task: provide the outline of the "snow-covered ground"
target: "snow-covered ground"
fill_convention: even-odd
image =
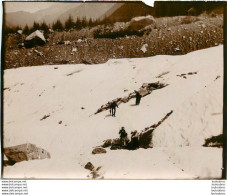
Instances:
[[[183,56],[161,56],[133,59],[113,59],[104,64],[94,65],[68,65],[27,67],[4,70],[4,88],[10,88],[4,90],[4,147],[13,146],[26,143],[31,143],[48,151],[51,155],[51,159],[27,161],[17,163],[13,166],[4,167],[4,178],[88,178],[90,171],[83,169],[87,162],[91,162],[96,168],[102,166],[98,172],[100,176],[106,179],[115,178],[142,179],[183,179],[206,178],[220,178],[222,165],[222,149],[203,147],[205,139],[222,133],[223,63],[223,46],[219,46],[190,53]],[[150,149],[140,149],[132,151],[126,150],[113,150],[107,149],[107,154],[91,154],[93,148],[102,144],[105,139],[117,138],[120,127],[124,126],[129,135],[131,131],[136,130],[140,131],[162,119],[171,109],[174,113],[154,131]],[[143,83],[151,83],[159,81],[168,84],[167,87],[153,91],[150,95],[142,98],[140,106],[134,106],[135,98],[119,106],[116,113],[116,117],[109,117],[109,110],[93,115],[100,106],[118,97],[123,97],[140,88]],[[188,75],[184,78],[176,75],[186,74],[190,72],[197,72],[197,74]],[[45,115],[51,115],[44,120],[40,120]]]

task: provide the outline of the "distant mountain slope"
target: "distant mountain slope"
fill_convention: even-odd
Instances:
[[[123,5],[123,3],[82,3],[79,7],[73,8],[64,13],[60,15],[58,19],[59,19],[63,22],[68,19],[68,18],[70,15],[72,16],[75,21],[77,17],[81,18],[86,17],[88,20],[89,18],[96,19],[103,19],[106,15],[106,17],[110,15],[114,11]]]
[[[45,21],[46,23],[51,25],[54,22],[58,19],[60,18],[61,22],[65,22],[71,14],[75,21],[77,17],[82,18],[86,16],[86,18],[98,19],[104,19],[102,18],[107,17],[124,4],[125,3],[53,3],[53,6],[50,7],[33,13],[25,12],[21,12],[23,11],[18,12],[6,13],[5,16],[6,25],[11,26],[19,26],[23,27],[27,24],[28,26],[32,26],[35,20],[37,22],[41,22]]]
[[[132,19],[133,17],[151,15],[157,17],[174,16],[183,15],[187,15],[187,11],[191,8],[194,7],[196,10],[197,14],[199,14],[205,11],[209,12],[217,8],[219,8],[223,6],[223,2],[208,2],[210,3],[204,2],[165,2],[157,1],[159,2],[155,2],[154,7],[152,7],[148,6],[141,2],[131,3],[126,3],[113,12],[109,17],[110,20],[119,21],[128,21]]]
[[[154,8],[148,6],[143,3],[139,2],[135,2],[137,3],[125,3],[111,14],[108,18],[111,20],[118,21],[128,21],[132,19],[133,17],[140,16],[150,15],[154,15]]]
[[[77,9],[81,4],[82,3],[57,3],[50,8],[52,9],[48,8],[43,10],[41,10],[35,13],[36,15],[36,20],[40,22],[44,21],[48,24],[51,24],[56,21],[59,17],[61,15],[69,10],[73,8],[73,9]]]
[[[65,22],[71,14],[74,20],[78,17],[82,18],[86,16],[87,19],[91,18],[94,19],[103,19],[106,17],[111,20],[118,21],[128,21],[135,17],[139,16],[152,15],[158,17],[170,16],[183,15],[187,15],[187,10],[194,6],[198,15],[204,11],[210,11],[216,8],[223,6],[223,2],[165,2],[155,2],[154,7],[147,6],[143,3],[139,2],[131,3],[132,2],[124,3],[102,3],[98,2],[86,3],[67,3],[54,3],[51,7],[32,13],[22,11],[9,13],[5,13],[5,17],[6,25],[10,26],[19,26],[24,27],[27,23],[28,27],[33,25],[34,21],[39,22],[45,22],[50,25],[58,19],[59,19],[63,22]]]
[[[6,25],[11,26],[22,26],[22,27],[26,25],[26,24],[31,25],[32,25],[35,19],[35,18],[34,14],[28,12],[20,11],[18,12],[7,13],[3,16],[5,16],[5,21]]]
[[[23,27],[27,24],[28,26],[32,26],[35,20],[37,22],[41,22],[45,21],[47,24],[51,24],[59,18],[59,16],[65,12],[67,12],[69,9],[76,8],[82,4],[80,3],[53,3],[53,6],[50,7],[33,13],[25,12],[21,11],[17,12],[5,13],[5,19],[6,25],[11,26],[15,26],[19,25],[19,26]]]

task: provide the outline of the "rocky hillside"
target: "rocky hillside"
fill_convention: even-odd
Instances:
[[[130,22],[124,23],[116,23],[111,26],[99,26],[90,28],[86,28],[78,31],[74,30],[59,32],[55,31],[48,34],[47,43],[43,46],[38,46],[31,48],[26,48],[21,45],[24,41],[26,36],[22,34],[8,34],[5,41],[4,69],[14,68],[28,66],[33,66],[46,64],[50,65],[59,64],[75,64],[73,63],[95,64],[107,62],[109,59],[122,58],[132,58],[145,57],[159,55],[181,55],[193,51],[219,45],[223,43],[223,16],[219,15],[211,16],[212,15],[203,14],[198,17],[196,16],[182,16],[158,18],[154,18],[154,22],[150,23],[143,23],[147,24],[134,29],[129,29]],[[107,38],[98,38],[100,37],[109,37]]]

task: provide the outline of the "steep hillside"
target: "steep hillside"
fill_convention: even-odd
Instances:
[[[115,11],[108,17],[111,21],[112,20],[120,22],[125,22],[130,21],[133,17],[142,16],[150,15],[154,15],[154,8],[146,5],[144,3],[138,2],[134,3],[132,2],[130,3],[126,3],[120,7]]]
[[[182,56],[159,56],[143,58],[119,59],[113,59],[104,64],[100,64],[91,66],[82,64],[47,66],[23,67],[4,71],[4,147],[13,146],[26,143],[32,143],[48,151],[52,159],[19,162],[12,166],[4,167],[4,178],[102,178],[106,179],[115,178],[142,179],[183,179],[220,178],[222,165],[222,148],[203,147],[206,138],[222,134],[222,101],[223,79],[223,46],[211,48],[197,51]],[[107,148],[104,154],[92,154],[93,148],[102,145],[104,140],[118,138],[119,129],[124,126],[130,138],[130,132],[136,130],[140,132],[146,127],[157,123],[172,110],[172,114],[154,131],[151,141],[153,148],[132,150],[111,150]],[[139,106],[135,106],[135,99],[131,99],[129,102],[120,104],[116,112],[116,117],[111,117],[108,110],[100,113],[94,114],[100,106],[116,98],[123,97],[138,89],[145,83],[153,83],[158,81],[167,84],[166,87],[152,91],[149,95],[143,97]],[[96,167],[93,172],[84,168],[89,161]]]
[[[37,22],[41,22],[45,21],[46,23],[51,25],[54,22],[58,19],[60,15],[68,11],[69,9],[76,8],[82,4],[80,3],[53,3],[53,6],[50,7],[33,13],[24,12],[18,11],[20,12],[15,12],[5,13],[6,25],[13,26],[19,26],[23,27],[27,24],[28,26],[32,26],[35,20]]]
[[[67,20],[70,15],[72,16],[75,21],[77,18],[78,17],[82,19],[84,17],[86,17],[88,19],[90,18],[94,20],[97,19],[104,19],[105,15],[107,17],[115,10],[119,7],[123,5],[122,3],[99,3],[95,2],[97,3],[82,3],[79,7],[73,8],[64,13],[60,15],[58,19],[59,19],[63,22]]]
[[[33,25],[33,24],[35,20],[35,15],[31,13],[22,11],[18,11],[20,12],[5,13],[4,18],[5,16],[5,24],[8,26],[19,26],[23,27],[27,24],[29,25]]]

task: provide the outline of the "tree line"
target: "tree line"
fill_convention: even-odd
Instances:
[[[23,29],[21,26],[11,27],[5,26],[4,29],[4,33],[6,34],[11,33],[15,33],[19,30],[22,30],[22,33],[26,35],[27,35],[37,30],[41,30],[43,31],[45,35],[49,33],[49,29],[51,29],[55,31],[64,31],[64,30],[68,31],[72,29],[80,30],[84,28],[89,27],[89,28],[94,27],[98,25],[110,25],[114,23],[115,21],[106,17],[103,20],[97,19],[96,20],[88,19],[85,17],[81,18],[77,17],[78,18],[74,21],[73,17],[70,15],[66,21],[64,23],[59,20],[59,19],[51,25],[47,25],[45,21],[44,21],[41,23],[39,23],[35,21],[32,26],[33,27],[29,27],[27,24]]]

